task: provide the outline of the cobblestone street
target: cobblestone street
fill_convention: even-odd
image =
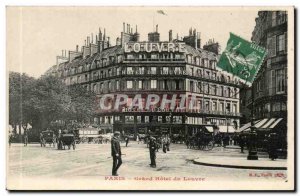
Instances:
[[[243,154],[239,153],[239,149],[225,149],[221,147],[216,147],[211,151],[204,151],[188,149],[182,144],[175,144],[171,145],[171,151],[164,153],[160,150],[157,154],[157,168],[153,168],[149,167],[150,160],[148,150],[145,144],[138,144],[135,142],[130,142],[128,148],[122,142],[123,163],[119,171],[119,175],[130,179],[135,177],[144,176],[168,176],[191,177],[199,177],[208,179],[227,178],[239,180],[271,180],[284,180],[284,178],[276,178],[268,176],[262,176],[267,173],[273,176],[278,172],[286,175],[286,171],[259,170],[241,169],[236,169],[196,165],[192,163],[193,159],[201,158],[201,156],[210,156],[239,157],[244,156],[246,160],[247,153]],[[14,176],[31,177],[72,177],[72,179],[79,177],[87,177],[110,176],[111,172],[112,160],[110,156],[110,144],[78,144],[76,150],[64,150],[60,151],[51,147],[41,148],[39,144],[30,144],[26,147],[20,144],[13,144],[9,149],[9,159],[8,175]],[[260,154],[259,157],[266,157],[266,154]],[[260,176],[252,177],[253,174]]]

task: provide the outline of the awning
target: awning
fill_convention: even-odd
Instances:
[[[269,119],[265,118],[267,119],[263,119],[256,121],[255,120],[254,126],[258,129],[272,129],[282,120],[284,119],[282,118],[273,118]],[[246,124],[238,130],[240,131],[238,132],[246,131],[250,131],[251,123],[248,123]]]
[[[251,122],[248,123],[244,125],[240,128],[239,128],[238,132],[240,132],[244,131],[249,128],[251,127]],[[255,124],[259,122],[260,121],[258,120],[253,123]]]
[[[214,130],[212,126],[205,126],[205,127],[209,132],[213,133]]]
[[[219,128],[219,132],[223,133],[227,133],[227,126],[218,126]],[[237,130],[233,128],[235,127],[231,126],[228,126],[228,133],[232,133],[237,132]]]

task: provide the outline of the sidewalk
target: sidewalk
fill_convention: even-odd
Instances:
[[[267,153],[258,153],[258,160],[247,160],[248,151],[246,151],[243,154],[236,150],[238,148],[232,148],[228,147],[226,151],[226,156],[224,152],[223,156],[216,156],[215,153],[208,153],[199,157],[199,158],[193,160],[194,165],[195,164],[216,167],[232,168],[241,169],[248,169],[269,170],[287,170],[287,160],[285,159],[277,159],[273,161],[269,159]]]

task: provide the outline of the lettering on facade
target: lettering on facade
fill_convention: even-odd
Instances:
[[[184,43],[163,42],[159,43],[155,43],[139,42],[135,42],[133,43],[126,43],[124,47],[124,52],[127,53],[133,52],[137,53],[142,52],[149,52],[147,53],[154,52],[177,52],[184,53],[185,51]]]

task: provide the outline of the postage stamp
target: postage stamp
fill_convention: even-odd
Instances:
[[[294,7],[36,7],[8,6],[6,10],[8,105],[6,173],[8,190],[177,190],[209,191],[226,190],[278,190],[291,191],[295,190],[294,87]]]

